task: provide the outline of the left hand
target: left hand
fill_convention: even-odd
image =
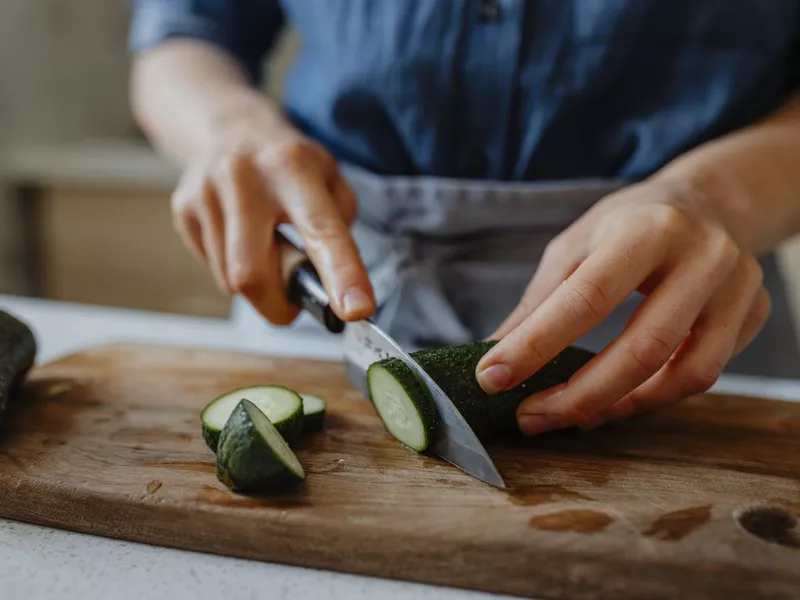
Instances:
[[[496,393],[520,384],[569,345],[594,328],[635,290],[647,296],[620,336],[565,383],[524,400],[516,413],[521,432],[530,435],[575,425],[588,430],[608,421],[673,402],[711,388],[729,360],[743,349],[759,332],[771,311],[770,297],[762,284],[762,272],[754,256],[733,239],[718,216],[720,209],[705,197],[673,181],[655,179],[632,186],[605,198],[550,243],[520,303],[492,338],[502,340],[478,363],[477,379],[487,393]]]

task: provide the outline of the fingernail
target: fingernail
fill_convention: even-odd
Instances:
[[[554,428],[555,424],[551,418],[547,415],[539,414],[524,414],[519,417],[518,423],[520,430],[524,435],[531,436],[546,432]]]
[[[598,415],[589,419],[589,420],[579,426],[580,429],[585,432],[589,432],[602,426],[606,421],[603,417]]]
[[[342,300],[342,304],[345,312],[349,315],[356,313],[362,313],[371,309],[371,301],[368,295],[361,288],[349,288],[344,294]]]
[[[495,364],[477,373],[477,378],[479,383],[486,393],[492,394],[501,392],[507,389],[511,382],[512,375],[510,369],[505,364]]]

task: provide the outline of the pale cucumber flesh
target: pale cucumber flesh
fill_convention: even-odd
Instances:
[[[371,399],[388,432],[401,442],[413,450],[420,451],[424,450],[429,443],[428,434],[428,426],[423,419],[418,406],[409,395],[407,389],[398,379],[394,373],[378,365],[373,365],[369,373],[369,386]]]

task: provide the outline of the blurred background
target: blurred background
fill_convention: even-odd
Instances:
[[[0,293],[204,316],[226,316],[230,301],[218,293],[206,269],[194,261],[172,230],[168,199],[180,173],[176,167],[156,156],[134,124],[127,102],[128,61],[127,44],[129,12],[124,0],[1,0],[0,11]],[[270,61],[265,92],[279,97],[281,83],[299,45],[295,36],[287,31]],[[800,323],[800,241],[782,247],[779,258],[789,280],[796,315]]]
[[[128,36],[129,10],[125,0],[1,0],[0,5],[0,294],[16,294],[77,302],[206,316],[227,316],[230,302],[217,291],[207,271],[190,256],[172,230],[168,200],[181,172],[154,153],[135,124],[128,106]],[[297,37],[288,31],[270,60],[270,79],[265,86],[266,93],[279,96],[282,79],[296,52]]]

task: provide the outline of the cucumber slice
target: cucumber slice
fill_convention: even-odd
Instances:
[[[487,395],[478,384],[475,374],[476,367],[481,358],[496,342],[474,342],[455,346],[415,352],[411,355],[449,397],[478,437],[483,440],[517,433],[516,409],[524,399],[536,393],[565,382],[595,355],[591,352],[575,346],[568,347],[527,380],[515,388],[499,394]],[[430,416],[431,409],[437,415],[435,405],[427,390],[418,380],[411,369],[397,359],[386,359],[371,365],[368,371],[368,384],[370,396],[388,431],[402,443],[418,452],[426,449],[431,441],[432,424],[435,418]]]
[[[233,410],[220,435],[217,451],[216,472],[218,479],[233,491],[246,493],[265,492],[279,486],[304,480],[306,475],[300,462],[278,430],[258,407],[247,399],[242,399]]]
[[[302,400],[298,393],[281,386],[264,385],[236,389],[220,396],[207,405],[201,414],[202,430],[203,437],[209,447],[216,452],[220,433],[234,410],[242,399],[246,398],[261,410],[284,437],[290,441],[296,438],[302,430],[303,417]]]
[[[387,431],[399,441],[416,452],[423,452],[432,441],[438,419],[438,413],[432,398],[417,376],[402,360],[392,358],[370,365],[367,374],[367,380],[370,398]]]
[[[323,429],[326,414],[327,402],[321,397],[311,394],[300,394],[302,399],[303,411],[302,435],[317,433]]]

